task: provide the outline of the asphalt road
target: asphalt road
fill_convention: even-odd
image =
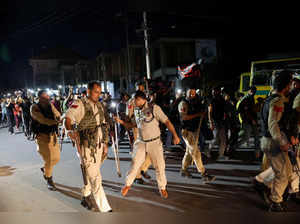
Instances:
[[[200,176],[196,171],[195,167],[191,167],[193,178],[182,178],[179,173],[183,151],[178,148],[167,149],[165,153],[166,161],[166,173],[168,181],[167,189],[170,197],[166,200],[160,197],[156,184],[154,169],[148,171],[153,178],[144,185],[135,184],[131,189],[126,197],[121,197],[120,190],[124,183],[126,172],[130,169],[129,145],[125,142],[120,146],[120,154],[122,177],[117,176],[112,149],[101,169],[104,188],[114,212],[121,213],[135,213],[164,212],[176,214],[205,214],[213,216],[218,215],[232,214],[239,215],[244,214],[259,216],[269,215],[263,202],[252,188],[250,178],[256,175],[260,169],[260,163],[247,161],[247,159],[253,152],[248,149],[240,149],[239,159],[220,162],[204,160],[206,168],[211,174],[216,176],[216,181],[209,183],[204,183]],[[88,214],[93,213],[80,206],[80,189],[83,183],[78,159],[72,144],[64,142],[61,160],[54,169],[54,181],[59,189],[57,192],[48,191],[40,169],[43,164],[41,158],[37,152],[35,142],[26,140],[23,134],[9,135],[6,128],[1,128],[0,133],[0,212],[79,212]],[[290,201],[289,206],[290,212],[284,215],[291,216],[296,215],[300,210],[300,206]]]

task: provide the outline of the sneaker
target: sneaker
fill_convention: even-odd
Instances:
[[[180,169],[182,170],[180,172],[182,177],[186,177],[191,178],[192,177],[191,173],[187,170]]]
[[[160,192],[161,197],[165,199],[169,198],[168,197],[168,194],[166,190],[165,189],[161,189]]]
[[[121,191],[122,196],[125,197],[127,194],[130,188],[130,186],[124,186]]]
[[[207,182],[211,182],[215,180],[217,178],[215,176],[211,175],[210,175],[206,172],[205,172],[202,177],[203,177],[204,181]]]

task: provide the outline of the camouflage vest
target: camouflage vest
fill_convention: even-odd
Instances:
[[[98,111],[95,115],[92,108],[92,107],[88,101],[87,99],[81,99],[82,102],[84,106],[85,114],[78,126],[79,136],[80,134],[80,141],[81,145],[88,148],[97,149],[98,138],[98,128],[102,128],[102,138],[100,142],[104,141],[108,135],[108,125],[105,120],[105,113],[103,105],[100,102],[96,103],[97,109],[98,107]],[[97,123],[96,116],[99,116],[100,122],[99,126]]]

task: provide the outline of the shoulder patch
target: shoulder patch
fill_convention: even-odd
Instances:
[[[278,113],[283,112],[283,107],[277,106],[275,104],[274,109],[274,111]]]
[[[72,108],[76,109],[77,107],[78,109],[78,105],[74,104],[72,104],[71,107]]]

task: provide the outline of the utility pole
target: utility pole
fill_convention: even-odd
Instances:
[[[96,60],[96,64],[97,74],[97,80],[100,81],[100,68],[99,59],[97,56]]]
[[[150,68],[150,58],[149,51],[148,34],[147,19],[147,15],[145,10],[143,13],[143,19],[144,25],[143,23],[144,37],[145,43],[146,59],[146,63],[147,75],[147,79],[149,80],[151,79]]]
[[[126,42],[127,58],[127,64],[128,70],[127,68],[128,74],[127,91],[131,90],[130,89],[131,79],[131,61],[130,59],[131,55],[130,57],[129,41],[129,36],[128,31],[129,27],[128,22],[128,15],[126,15],[125,24],[126,22],[126,28],[125,26],[126,32]]]
[[[104,91],[107,92],[107,84],[106,69],[104,60],[105,58],[103,54],[101,58],[102,66],[103,67],[101,67],[103,72],[104,86]]]

